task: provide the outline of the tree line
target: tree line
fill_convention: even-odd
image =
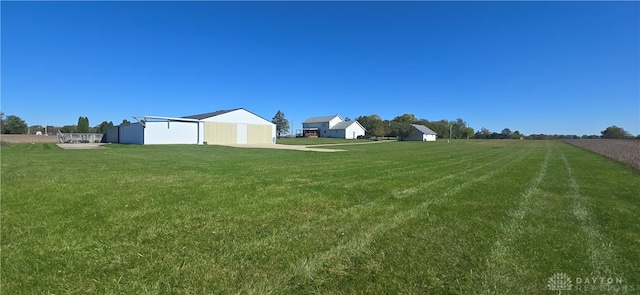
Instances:
[[[461,118],[451,121],[446,120],[430,121],[426,119],[417,119],[414,114],[405,114],[397,116],[390,120],[384,120],[377,114],[356,117],[356,119],[366,130],[367,135],[373,137],[397,137],[401,138],[408,137],[412,129],[410,124],[424,125],[435,132],[439,138],[450,139],[576,139],[580,138],[585,139],[603,138],[608,139],[630,139],[635,137],[620,127],[613,125],[600,132],[602,135],[585,135],[579,136],[575,135],[541,134],[536,134],[526,135],[517,130],[513,131],[509,128],[505,128],[500,132],[495,132],[483,127],[477,131],[472,128]],[[640,139],[640,134],[634,138]]]
[[[377,114],[360,116],[355,119],[367,130],[366,135],[377,138],[382,137],[396,137],[405,138],[410,136],[412,131],[412,124],[424,125],[435,132],[441,138],[464,139],[473,138],[474,131],[463,119],[459,118],[454,121],[441,120],[437,121],[430,121],[426,119],[417,119],[414,114],[405,114],[397,116],[390,120],[384,120]]]
[[[89,122],[89,118],[85,116],[79,116],[77,124],[73,125],[56,126],[48,125],[45,126],[41,125],[33,125],[29,126],[22,118],[14,115],[5,116],[3,112],[0,112],[0,134],[34,134],[39,131],[43,134],[47,133],[52,135],[60,132],[63,133],[99,133],[106,134],[109,127],[113,127],[114,123],[111,121],[103,121],[98,125],[91,127]],[[126,125],[132,123],[126,119],[124,119],[120,125]]]
[[[610,139],[628,139],[635,137],[622,128],[614,125],[602,130],[600,135],[579,135],[537,134],[525,135],[516,130],[512,132],[510,128],[505,128],[499,133],[491,131],[483,127],[479,131],[475,131],[461,118],[451,121],[443,119],[436,121],[416,118],[414,114],[405,113],[390,120],[384,120],[377,114],[359,116],[355,119],[366,129],[366,135],[377,138],[382,137],[393,137],[404,138],[410,136],[412,129],[411,124],[423,125],[436,132],[439,138],[464,139],[583,139],[603,138]],[[40,132],[44,133],[55,134],[59,132],[66,133],[99,133],[106,134],[108,128],[114,126],[112,121],[103,121],[94,127],[90,127],[89,118],[80,116],[76,125],[54,126],[49,125],[45,126],[37,125],[28,126],[24,120],[15,115],[6,116],[0,111],[0,134],[24,134]],[[282,111],[278,110],[272,121],[276,126],[278,137],[287,133],[290,124]],[[132,124],[127,119],[123,119],[120,125]],[[640,139],[640,134],[634,138]]]

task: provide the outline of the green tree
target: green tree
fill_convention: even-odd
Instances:
[[[377,137],[381,137],[387,134],[387,130],[386,126],[388,126],[381,120],[374,122],[371,127],[373,129],[367,129],[367,133],[368,132],[373,136]]]
[[[449,123],[453,125],[452,129],[453,135],[452,133],[452,138],[458,139],[463,138],[467,138],[467,125],[466,123],[463,119],[459,118]]]
[[[0,135],[2,132],[3,134],[5,129],[4,124],[5,126],[4,114],[3,112],[0,112]]]
[[[491,138],[491,134],[492,134],[490,130],[486,128],[482,127],[480,131],[476,132],[474,136],[477,139],[487,139]]]
[[[357,120],[365,129],[367,134],[374,136],[378,136],[373,134],[373,130],[375,129],[379,122],[382,122],[382,119],[376,114],[370,114],[372,115],[364,116],[360,116],[356,118],[356,122]]]
[[[78,120],[77,128],[76,132],[79,133],[88,133],[89,131],[89,122],[88,117],[84,117],[80,116]]]
[[[415,116],[414,114],[405,114],[407,113],[403,114],[403,115],[395,117],[392,121],[396,122],[400,122],[405,123],[414,124],[418,122],[418,120]]]
[[[450,129],[449,126],[450,125],[448,121],[443,119],[438,121],[429,122],[425,125],[426,124],[423,124],[432,130],[437,134],[439,138],[448,139],[449,137],[449,133]]]
[[[512,131],[508,128],[506,128],[502,130],[501,133],[502,138],[507,139],[511,137],[512,133]]]
[[[282,111],[278,110],[274,117],[273,117],[271,122],[276,125],[276,133],[279,138],[282,134],[286,134],[290,128],[288,120],[285,118],[285,114]]]
[[[513,132],[510,136],[511,139],[519,139],[523,137],[523,135],[517,130]]]
[[[399,137],[399,140],[404,140],[410,136],[414,128],[410,125],[418,122],[418,120],[414,114],[405,114],[395,117],[391,122],[391,127],[392,133]]]
[[[61,127],[59,131],[63,133],[76,133],[77,131],[77,126],[75,125],[66,125],[62,127]]]
[[[131,122],[126,119],[123,119],[123,120],[120,125],[122,125],[122,126],[131,124]]]
[[[8,134],[26,134],[28,130],[28,127],[25,121],[19,117],[14,115],[8,115],[4,123],[4,126],[3,133]]]
[[[613,126],[607,127],[605,130],[601,131],[602,137],[602,138],[611,139],[617,139],[630,138],[633,136],[628,132],[626,131],[622,128],[614,125]]]
[[[467,129],[465,133],[467,139],[471,138],[475,138],[473,137],[475,136],[474,129],[470,127],[467,127]]]
[[[103,121],[100,125],[96,126],[96,133],[100,133],[105,134],[107,133],[108,128],[113,126],[113,122],[111,122]]]

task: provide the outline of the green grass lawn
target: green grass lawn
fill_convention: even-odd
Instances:
[[[15,144],[1,147],[1,294],[224,294],[228,293],[411,294],[558,294],[546,286],[554,273],[566,273],[572,280],[574,289],[565,294],[582,294],[578,288],[601,287],[600,282],[586,285],[583,278],[611,278],[615,281],[604,288],[618,288],[618,294],[636,294],[640,287],[640,172],[614,161],[559,141],[460,140],[451,142],[405,142],[339,146],[347,152],[327,153],[262,149],[245,149],[217,146],[158,146],[112,145],[102,150],[62,150],[53,144]]]

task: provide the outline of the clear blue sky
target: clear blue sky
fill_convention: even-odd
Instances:
[[[339,114],[352,119],[360,115],[377,114],[386,120],[408,112],[429,120],[461,118],[478,131],[482,126],[498,133],[505,127],[527,134],[598,134],[608,126],[617,125],[635,135],[640,134],[640,2],[13,2],[1,1],[1,110],[7,115],[18,115],[30,125],[75,125],[79,116],[87,116],[92,127],[105,120],[118,123],[133,116],[153,115],[178,117],[224,109],[243,107],[269,120],[280,108],[297,129],[307,117]]]

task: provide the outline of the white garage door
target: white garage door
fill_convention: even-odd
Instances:
[[[237,144],[246,144],[247,142],[247,125],[245,124],[237,124]]]

